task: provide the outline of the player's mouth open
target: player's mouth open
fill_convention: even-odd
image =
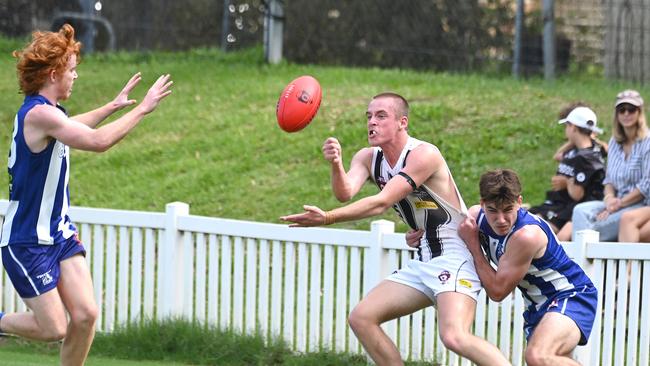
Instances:
[[[372,130],[371,129],[368,133],[369,136],[373,136],[376,135],[376,131]]]

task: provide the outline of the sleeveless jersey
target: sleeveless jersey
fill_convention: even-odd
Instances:
[[[462,212],[444,200],[424,184],[421,185],[411,192],[407,197],[396,203],[393,207],[402,220],[413,229],[421,229],[425,230],[417,251],[418,259],[425,262],[442,255],[457,254],[467,258],[471,258],[469,251],[457,232],[457,228],[464,218],[466,207],[454,182],[455,190],[461,205]],[[371,177],[381,191],[387,182],[399,173],[406,166],[409,152],[421,144],[428,144],[437,149],[434,145],[410,137],[395,165],[391,167],[384,157],[383,152],[380,147],[374,147],[371,168]]]
[[[40,95],[26,96],[14,120],[14,127],[8,161],[9,183],[9,206],[3,224],[0,242],[0,246],[13,245],[32,245],[39,244],[46,245],[59,244],[72,236],[76,231],[68,216],[69,202],[68,180],[69,176],[69,147],[57,140],[51,140],[43,151],[36,153],[31,152],[24,138],[24,122],[26,114],[36,105],[51,104],[46,98]],[[57,105],[60,110],[67,114],[64,108]]]
[[[526,313],[530,314],[538,311],[555,295],[566,290],[580,289],[586,286],[594,286],[580,266],[569,258],[564,250],[559,244],[555,235],[547,223],[535,215],[531,214],[521,207],[517,213],[518,217],[515,224],[509,233],[504,236],[497,235],[491,228],[486,219],[483,209],[480,210],[477,220],[481,245],[491,261],[498,266],[499,259],[507,249],[508,241],[512,234],[527,225],[534,225],[540,227],[546,235],[548,242],[543,256],[533,260],[529,269],[523,279],[519,282],[518,287],[522,292],[526,306]]]

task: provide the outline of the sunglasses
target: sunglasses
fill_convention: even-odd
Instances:
[[[632,114],[638,111],[638,107],[631,105],[624,105],[617,107],[617,109],[616,109],[619,114],[627,113]]]

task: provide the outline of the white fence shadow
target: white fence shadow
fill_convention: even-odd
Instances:
[[[303,352],[327,350],[356,353],[364,352],[347,324],[347,315],[369,289],[411,257],[412,251],[405,245],[404,234],[394,233],[393,222],[381,220],[372,223],[370,231],[317,228],[292,228],[282,225],[205,217],[189,215],[189,207],[183,203],[169,203],[165,213],[158,213],[72,207],[70,212],[88,252],[86,257],[92,273],[96,299],[100,308],[97,331],[109,332],[118,324],[177,316],[248,334],[258,334],[267,338],[280,337],[296,351]],[[596,322],[588,345],[577,350],[576,355],[584,365],[650,365],[650,245],[635,243],[600,243],[596,232],[584,231],[575,242],[563,244],[569,255],[586,270],[599,290],[599,302]],[[495,344],[516,365],[524,365],[523,300],[518,291],[500,303],[489,301],[483,291],[479,298],[473,333]],[[435,310],[431,307],[414,314],[387,323],[384,328],[398,346],[404,359],[435,361],[444,365],[469,365],[467,361],[446,350],[438,336]],[[8,312],[25,310],[24,304],[15,293],[7,275],[0,276],[0,309]],[[0,214],[6,213],[7,201],[0,200]]]

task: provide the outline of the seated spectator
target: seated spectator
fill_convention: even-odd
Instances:
[[[578,107],[590,107],[587,103],[581,101],[577,101],[570,104],[566,106],[562,109],[558,115],[559,120],[566,118],[570,112],[574,109]],[[559,162],[563,160],[565,153],[575,147],[570,141],[567,141],[559,147],[553,155],[553,159]],[[608,146],[607,142],[601,140],[597,138],[598,133],[592,133],[591,136],[593,140],[601,146],[601,150],[604,159],[607,155]]]
[[[573,209],[576,204],[584,201],[599,200],[603,198],[603,181],[605,174],[605,165],[601,146],[592,138],[592,134],[603,132],[597,126],[597,117],[592,110],[583,106],[574,109],[564,118],[560,119],[559,123],[565,125],[565,134],[571,147],[563,156],[556,173],[551,180],[551,190],[546,192],[546,199],[543,204],[530,208],[530,212],[538,215],[548,221],[552,230],[556,233],[559,240],[567,241],[571,239],[571,218]]]
[[[619,241],[624,242],[636,243],[639,242],[650,243],[650,206],[647,206],[624,212],[621,218],[619,237]]]
[[[601,241],[616,241],[618,237],[620,220],[623,212],[650,204],[650,138],[643,108],[644,103],[640,94],[633,90],[625,90],[617,95],[613,124],[612,137],[609,142],[609,147],[604,190],[604,197],[602,201],[583,202],[575,206],[572,217],[573,227],[573,240],[579,230],[591,229],[599,231]]]

